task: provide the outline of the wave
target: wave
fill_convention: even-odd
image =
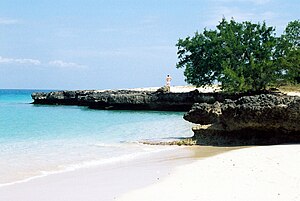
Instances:
[[[86,161],[74,164],[71,164],[59,166],[58,170],[44,171],[40,171],[37,175],[33,176],[23,179],[11,182],[0,184],[0,187],[3,187],[28,182],[32,180],[44,177],[55,174],[66,173],[64,172],[69,172],[85,168],[89,168],[112,164],[125,161],[128,161],[148,156],[157,153],[166,151],[170,151],[181,147],[174,147],[168,146],[164,147],[160,146],[154,146],[140,145],[143,146],[142,152],[126,154],[125,155],[108,158],[103,158],[96,160],[94,160]],[[95,144],[95,146],[121,146],[123,145],[111,144],[107,144],[97,143],[99,144]]]

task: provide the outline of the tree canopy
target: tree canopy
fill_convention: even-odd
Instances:
[[[278,38],[275,35],[275,28],[267,26],[265,22],[256,24],[247,21],[239,23],[232,19],[228,22],[224,17],[221,22],[216,26],[216,30],[210,30],[204,29],[203,33],[196,32],[194,36],[179,40],[176,45],[178,48],[178,59],[177,68],[184,68],[184,74],[188,83],[199,86],[210,85],[217,81],[221,83],[222,87],[225,91],[234,92],[259,91],[264,89],[268,86],[275,83],[280,79],[294,79],[299,71],[299,66],[294,66],[295,60],[299,60],[299,29],[300,31],[299,21],[291,22],[287,27],[284,36]]]
[[[279,59],[279,64],[286,72],[286,74],[284,74],[286,80],[288,80],[293,83],[298,82],[296,83],[300,83],[300,20],[296,20],[294,21],[289,22],[283,34],[280,39],[280,45],[282,53],[281,57]]]

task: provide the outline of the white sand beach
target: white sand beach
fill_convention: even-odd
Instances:
[[[177,93],[181,93],[193,91],[197,89],[199,92],[204,93],[210,93],[219,92],[221,91],[221,87],[222,86],[214,84],[216,85],[201,87],[196,87],[192,85],[178,86],[171,86],[170,91],[170,92]],[[126,90],[145,91],[151,91],[153,92],[160,88],[161,87],[146,87],[144,88],[138,88],[128,89]],[[300,92],[294,91],[280,91],[283,93],[290,96],[300,96]],[[98,90],[101,91],[106,91],[104,90]]]
[[[0,200],[3,201],[88,201],[111,201],[117,199],[123,194],[158,182],[169,175],[175,167],[191,163],[197,159],[211,156],[232,150],[234,148],[218,147],[194,147],[190,148],[180,147],[176,147],[168,151],[164,151],[133,159],[120,161],[114,163],[87,168],[83,168],[72,171],[59,173],[33,179],[28,181],[0,187]]]
[[[171,86],[170,88],[170,92],[176,93],[180,93],[189,92],[197,89],[199,92],[206,93],[210,93],[220,91],[220,86],[216,85],[209,86],[203,87],[197,87],[190,85],[187,85],[183,86]],[[144,91],[155,91],[161,87],[146,87],[144,88],[139,88],[127,89],[127,90]]]
[[[259,200],[263,201],[270,200],[295,201],[300,200],[300,176],[299,172],[300,166],[300,145],[279,145],[275,146],[270,146],[254,147],[237,150],[201,160],[185,166],[179,167],[160,183],[127,193],[120,198],[119,201],[135,201],[139,200],[148,201],[183,201],[198,201],[202,200],[209,201],[234,201]]]
[[[300,96],[300,92],[287,92],[286,94],[290,96]]]
[[[22,183],[6,186],[0,188],[0,200],[11,201],[64,201],[68,200],[77,201],[107,201],[111,200],[128,201],[142,200],[147,201],[186,201],[203,200],[207,201],[224,200],[263,200],[272,200],[293,201],[300,200],[300,177],[299,173],[300,165],[300,145],[279,145],[275,146],[268,146],[241,148],[211,147],[190,147],[178,149],[168,152],[153,155],[148,157],[101,167],[87,168],[69,172],[51,175]]]

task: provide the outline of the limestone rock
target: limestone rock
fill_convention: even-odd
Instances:
[[[72,105],[87,106],[94,109],[109,109],[144,110],[181,111],[188,111],[194,103],[206,103],[211,104],[217,102],[223,102],[227,99],[235,100],[243,96],[245,94],[233,94],[233,95],[218,93],[201,93],[197,90],[182,93],[166,92],[165,87],[155,92],[146,91],[140,90],[141,91],[133,90],[88,90],[64,91],[57,91],[46,93],[33,93],[32,97],[34,101],[33,104],[41,104],[64,105]],[[217,119],[217,111],[212,110],[210,114],[216,114]]]
[[[162,93],[166,93],[169,92],[169,88],[167,86],[163,86],[163,87],[158,88],[156,92]]]
[[[47,104],[70,105],[76,105],[87,106],[94,109],[116,109],[139,110],[158,110],[181,111],[188,111],[195,102],[214,102],[222,97],[217,94],[209,93],[199,93],[198,91],[194,91],[182,93],[176,93],[161,91],[151,92],[147,91],[125,90],[108,90],[104,91],[90,90],[79,90],[75,91],[61,91],[45,93],[33,93],[32,97],[34,101],[33,104]]]
[[[193,130],[197,138],[205,144],[219,144],[226,141],[230,144],[266,144],[290,142],[300,142],[300,97],[277,95],[263,94],[254,96],[242,97],[234,101],[230,100],[227,100],[222,103],[217,102],[213,104],[202,103],[193,105],[192,109],[184,116],[184,119],[191,122],[204,125],[211,125],[205,128],[197,126]]]

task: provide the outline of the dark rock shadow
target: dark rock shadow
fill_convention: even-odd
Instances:
[[[200,132],[194,131],[195,135],[191,138],[196,142],[197,145],[214,146],[228,147],[229,146],[245,146],[268,145],[291,144],[300,144],[300,132],[284,132],[280,130],[264,131],[254,130],[246,129],[248,130],[243,130],[228,132],[224,133],[224,132],[220,133],[216,132],[212,133],[209,133],[201,131]]]

